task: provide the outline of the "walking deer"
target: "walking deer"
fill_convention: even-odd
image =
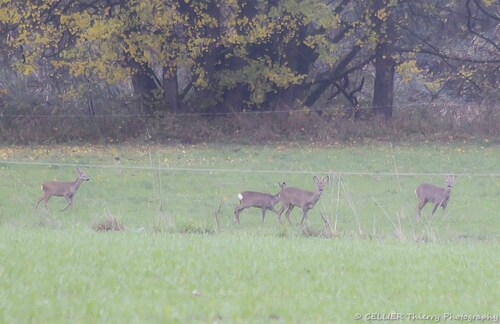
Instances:
[[[71,204],[72,207],[72,200],[83,181],[87,181],[91,179],[78,167],[76,168],[78,176],[74,182],[70,182],[52,181],[43,183],[41,187],[44,193],[42,197],[36,202],[35,210],[43,199],[46,207],[47,207],[47,203],[51,196],[65,197],[68,202],[68,205],[60,211],[66,210]]]
[[[452,187],[455,181],[455,176],[448,176],[446,180],[447,180],[446,188],[442,188],[429,184],[425,183],[418,186],[415,191],[416,195],[418,199],[418,203],[416,211],[417,221],[421,220],[420,219],[420,213],[424,206],[429,202],[434,204],[431,216],[432,218],[440,205],[443,209],[443,217],[445,214],[445,210],[450,197]]]
[[[261,208],[262,212],[262,223],[264,223],[266,212],[267,210],[271,210],[276,213],[274,207],[279,201],[279,193],[273,195],[265,193],[250,191],[245,191],[238,194],[238,198],[240,201],[240,205],[235,208],[234,212],[235,218],[234,223],[240,223],[239,216],[241,212],[245,209],[252,207]],[[285,185],[284,183],[279,185],[281,187]]]
[[[279,195],[282,206],[278,213],[278,220],[282,223],[281,215],[286,208],[287,210],[285,215],[289,223],[292,224],[290,220],[289,216],[294,207],[296,206],[301,208],[303,212],[303,216],[301,222],[302,225],[307,216],[308,211],[313,208],[319,199],[326,183],[329,181],[329,176],[327,176],[321,180],[314,176],[313,179],[318,189],[314,192],[305,191],[297,188],[282,186],[282,189]]]

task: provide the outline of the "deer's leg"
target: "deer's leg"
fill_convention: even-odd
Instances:
[[[247,207],[244,207],[240,205],[241,206],[237,206],[234,211],[235,217],[235,221],[234,219],[233,223],[238,223],[238,224],[240,223],[239,216],[242,210],[243,210]]]
[[[282,205],[282,206],[278,212],[277,214],[279,215],[277,216],[280,223],[281,225],[282,223],[281,214],[282,214],[286,207],[284,206],[286,205]]]
[[[69,206],[72,206],[72,198],[69,196],[64,196],[68,202],[68,205],[64,208],[61,210],[61,212],[66,210]]]
[[[434,217],[434,215],[437,209],[440,205],[441,204],[438,203],[434,204],[434,206],[432,212],[431,217]]]
[[[265,216],[267,209],[266,207],[262,207],[262,223],[264,223],[265,217]]]
[[[290,214],[294,208],[294,205],[290,205],[288,208],[287,213],[286,211],[285,215],[290,225],[292,225],[292,223],[289,217]]]
[[[41,197],[37,203],[36,207],[38,206],[39,202],[43,200],[44,201],[44,205],[48,210],[48,206],[47,204],[52,195],[53,194],[47,194],[45,193],[43,197]]]
[[[52,195],[50,195],[46,197],[44,201],[44,204],[46,208],[48,208],[48,204],[47,206],[49,199],[50,199]]]
[[[421,221],[420,220],[420,215],[421,211],[423,208],[427,203],[427,201],[422,201],[424,202],[419,202],[419,203],[416,210],[417,222]]]
[[[238,212],[239,210],[237,206],[234,210],[234,217],[233,224],[239,223],[239,214]]]
[[[303,216],[301,221],[301,225],[302,225],[304,221],[307,217],[308,209],[306,208],[304,209],[303,210]]]
[[[42,197],[38,199],[36,203],[35,210],[37,209],[39,204],[42,200],[46,199],[45,195],[42,196]],[[48,202],[45,202],[45,206],[46,204]]]

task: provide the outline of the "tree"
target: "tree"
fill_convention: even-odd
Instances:
[[[382,114],[387,119],[392,118],[394,95],[394,76],[396,64],[395,57],[395,48],[394,44],[397,39],[393,19],[393,13],[394,5],[387,0],[375,0],[373,6],[373,14],[372,18],[374,22],[374,29],[377,39],[375,50],[375,79],[373,93],[373,107],[374,111]]]
[[[420,66],[417,72],[429,80],[426,85],[444,87],[451,82],[457,89],[462,88],[477,93],[483,91],[481,84],[485,85],[484,78],[477,72],[486,68],[498,71],[500,60],[494,53],[499,49],[492,33],[497,28],[499,20],[498,13],[499,5],[492,1],[470,0],[442,1],[376,0],[374,5],[375,11],[375,31],[379,38],[375,52],[376,73],[373,102],[374,110],[380,112],[387,118],[392,117],[393,83],[395,66]],[[406,62],[416,62],[416,64],[403,64]],[[403,67],[398,72],[405,72]]]
[[[358,0],[226,0],[222,1],[152,0],[147,1],[133,0],[54,0],[39,2],[14,0],[0,4],[1,33],[8,34],[8,46],[21,49],[21,54],[14,65],[27,76],[43,64],[52,66],[55,74],[85,79],[87,83],[102,80],[111,84],[130,80],[136,94],[141,96],[149,113],[158,108],[176,111],[183,109],[207,109],[211,111],[238,111],[244,109],[270,109],[277,98],[292,106],[298,100],[309,106],[341,95],[353,106],[358,105],[358,94],[365,88],[366,66],[374,64],[375,72],[372,104],[375,111],[390,119],[393,113],[395,72],[400,75],[418,73],[425,79],[430,88],[453,86],[465,93],[481,93],[484,84],[495,85],[499,68],[498,45],[494,31],[498,25],[498,4],[490,0],[376,0],[369,2]]]
[[[354,106],[357,102],[355,95],[364,84],[354,85],[349,80],[359,74],[361,69],[369,63],[373,63],[375,67],[375,75],[372,106],[374,112],[382,114],[386,118],[391,118],[393,110],[395,72],[405,75],[419,74],[427,86],[440,89],[452,88],[459,93],[453,94],[462,96],[467,92],[469,97],[479,96],[488,89],[494,88],[500,66],[498,56],[498,42],[494,35],[500,21],[498,16],[499,6],[495,1],[467,0],[443,1],[387,0],[375,0],[370,6],[361,1],[343,1],[342,13],[355,11],[359,13],[352,19],[347,15],[342,18],[340,24],[343,28],[330,42],[340,41],[349,45],[343,55],[337,48],[337,59],[330,69],[323,70],[310,86],[312,90],[306,100],[306,104],[312,104],[322,96],[332,96],[329,92],[330,87],[334,87],[348,99]],[[339,80],[346,80],[339,86]],[[357,40],[352,40],[353,35]]]

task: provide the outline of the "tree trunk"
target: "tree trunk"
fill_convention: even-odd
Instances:
[[[394,88],[394,81],[395,63],[388,48],[389,46],[386,42],[377,44],[376,50],[375,67],[376,67],[373,100],[373,108],[375,112],[380,113],[387,119],[391,119],[393,112]]]
[[[163,84],[164,98],[166,109],[175,112],[179,110],[178,95],[178,86],[177,69],[174,67],[173,69],[169,69],[165,66],[163,69]]]
[[[381,113],[386,119],[390,119],[393,113],[394,85],[395,61],[392,56],[394,52],[392,44],[395,38],[395,31],[391,13],[393,9],[390,4],[390,1],[384,0],[375,0],[373,4],[373,13],[372,18],[375,23],[374,30],[378,36],[378,40],[375,52],[375,78],[373,100],[373,108],[376,113]],[[388,16],[378,15],[385,12]]]
[[[144,65],[136,65],[136,67],[139,67],[132,76],[132,83],[134,90],[135,94],[140,96],[141,105],[143,110],[146,114],[151,114],[154,110],[154,98],[153,91],[157,89],[157,86],[153,77],[153,73],[150,68]]]

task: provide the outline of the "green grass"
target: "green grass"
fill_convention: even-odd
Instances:
[[[272,320],[288,322],[350,322],[355,314],[384,313],[440,315],[442,320],[445,313],[498,315],[499,241],[498,201],[500,197],[500,150],[495,145],[434,145],[394,146],[380,144],[344,147],[202,145],[194,146],[65,146],[28,148],[0,147],[0,161],[18,161],[26,164],[0,163],[0,175],[5,186],[0,186],[0,323],[49,322],[215,322],[266,322]],[[243,189],[277,193],[279,181],[313,191],[312,175],[329,174],[334,179],[310,214],[306,228],[279,224],[274,213],[268,212],[265,224],[261,224],[260,209],[249,209],[242,212],[240,225],[232,225],[237,193]],[[415,188],[421,181],[444,185],[446,173],[458,174],[445,220],[440,209],[433,220],[429,219],[431,207],[427,206],[422,213],[428,217],[418,224],[415,220]],[[74,208],[59,212],[66,204],[65,199],[54,197],[49,202],[49,211],[42,206],[36,212],[33,205],[41,194],[40,183],[50,179],[72,180],[76,175],[73,164],[81,165],[92,180],[83,184],[74,199]],[[94,232],[91,226],[113,216],[127,228],[118,233]],[[333,239],[324,239],[327,231],[319,213],[327,217],[336,230]],[[302,217],[297,207],[290,216],[296,225]],[[430,173],[421,176],[408,174]]]
[[[498,287],[493,284],[498,278],[498,244],[428,244],[400,243],[394,241],[295,239],[249,235],[178,235],[118,233],[104,234],[81,230],[56,231],[35,229],[20,231],[1,228],[0,248],[3,252],[0,261],[1,281],[0,318],[4,323],[41,322],[137,322],[194,321],[209,322],[218,320],[263,322],[273,319],[295,322],[350,321],[356,313],[380,312],[439,314],[449,313],[492,314],[499,309]]]
[[[500,152],[497,146],[449,145],[390,146],[378,144],[351,147],[257,146],[214,145],[188,146],[99,146],[39,148],[32,149],[7,147],[0,150],[0,156],[9,161],[20,161],[31,164],[0,164],[0,175],[7,186],[0,187],[0,222],[22,226],[38,226],[39,222],[70,227],[77,224],[87,225],[110,215],[119,219],[130,228],[156,229],[165,225],[192,228],[213,229],[218,209],[219,229],[231,232],[277,233],[283,231],[274,213],[268,212],[265,226],[260,223],[260,211],[256,209],[245,210],[241,215],[242,227],[232,227],[233,209],[238,204],[237,193],[244,190],[254,190],[272,193],[278,192],[278,182],[284,181],[290,185],[314,191],[313,175],[330,174],[332,180],[317,205],[308,215],[311,228],[320,229],[324,226],[319,213],[329,218],[339,234],[390,238],[398,237],[448,240],[460,238],[485,239],[498,239],[497,212],[500,195],[500,182],[498,164]],[[416,224],[415,215],[416,200],[414,190],[419,183],[428,182],[444,186],[446,173],[458,174],[445,220],[440,209],[433,220],[429,219],[432,206],[426,206],[422,213],[426,221]],[[81,164],[92,180],[83,184],[74,199],[75,207],[63,213],[59,212],[66,204],[65,199],[54,197],[49,202],[50,213],[42,206],[36,213],[33,208],[37,197],[41,196],[40,184],[45,180],[59,179],[68,180],[74,179],[76,174],[72,164]],[[291,217],[296,224],[301,218],[300,210],[296,208]],[[48,165],[32,163],[63,163],[71,166]],[[436,174],[427,176],[404,175],[413,173]],[[467,176],[470,174],[496,174],[496,176]],[[385,174],[398,172],[400,177]]]

